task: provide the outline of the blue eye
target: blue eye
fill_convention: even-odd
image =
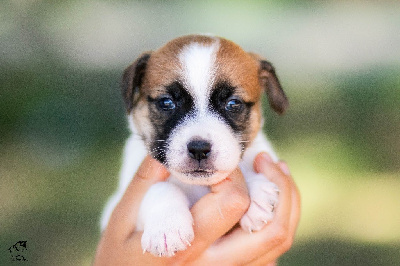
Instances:
[[[232,112],[238,112],[242,110],[242,103],[239,99],[233,98],[229,100],[228,101],[225,107],[225,110]]]
[[[166,97],[159,99],[158,104],[159,108],[160,108],[165,111],[170,111],[175,109],[176,107],[176,106],[173,100],[169,98]]]

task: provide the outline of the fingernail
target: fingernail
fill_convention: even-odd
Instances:
[[[255,171],[258,173],[261,171],[260,167],[265,164],[268,164],[273,163],[273,160],[269,154],[265,152],[261,152],[255,157],[257,158],[254,162],[253,166]]]
[[[262,154],[261,154],[263,159],[267,162],[272,163],[273,162],[272,158],[268,153],[262,152]]]
[[[279,166],[283,173],[287,175],[291,175],[288,165],[284,162],[280,162],[279,165]]]

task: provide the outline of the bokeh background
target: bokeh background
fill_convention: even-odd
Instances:
[[[282,118],[267,110],[266,129],[282,158],[287,161],[302,194],[302,216],[294,246],[280,261],[280,265],[400,265],[400,1],[394,1],[201,1],[81,1],[8,0],[0,2],[0,265],[13,264],[7,249],[18,241],[27,240],[27,265],[90,265],[99,239],[99,218],[103,205],[116,187],[123,145],[128,133],[119,87],[122,70],[143,51],[155,49],[172,38],[189,33],[211,33],[231,39],[247,50],[261,54],[273,62],[291,103],[290,111]]]

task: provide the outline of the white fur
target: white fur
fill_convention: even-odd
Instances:
[[[253,167],[254,159],[259,152],[267,152],[275,162],[278,158],[266,136],[260,131],[257,135],[252,144],[252,145],[247,148],[239,165],[246,181],[251,201],[249,208],[245,215],[240,219],[240,224],[243,229],[250,232],[261,230],[264,224],[273,219],[273,211],[278,202],[278,189],[276,185],[266,179],[263,175],[255,173]]]
[[[189,209],[190,203],[186,196],[180,188],[170,182],[161,182],[152,186],[146,194],[142,202],[139,212],[139,219],[137,225],[137,231],[143,231],[141,242],[143,250],[159,256],[172,256],[177,251],[186,249],[194,237],[193,227],[193,219]]]
[[[219,42],[216,38],[214,43],[208,44],[193,43],[186,46],[178,56],[182,67],[182,74],[185,86],[188,91],[194,99],[195,109],[194,114],[189,117],[176,128],[170,138],[167,156],[167,164],[172,175],[184,182],[201,185],[217,183],[226,177],[239,163],[241,153],[240,138],[234,135],[232,131],[224,121],[208,110],[209,98],[214,79],[216,68],[215,64],[216,54],[219,48]],[[208,142],[212,145],[213,167],[217,170],[211,177],[199,179],[191,177],[184,173],[188,171],[188,161],[190,161],[187,151],[187,143],[196,139],[201,139]]]
[[[145,196],[141,205],[136,223],[138,230],[143,230],[142,241],[142,246],[145,251],[161,256],[172,256],[177,251],[186,249],[193,239],[193,219],[190,212],[190,208],[196,201],[209,192],[207,185],[217,183],[223,179],[239,165],[246,180],[248,186],[251,202],[249,209],[240,221],[241,227],[247,231],[260,230],[264,224],[271,220],[273,215],[273,209],[277,202],[277,187],[263,176],[254,172],[253,167],[253,162],[256,155],[263,151],[268,152],[277,161],[277,157],[265,136],[260,131],[254,141],[247,149],[240,160],[241,151],[240,136],[235,135],[228,125],[215,114],[207,109],[211,89],[216,71],[215,62],[219,44],[217,40],[211,45],[195,43],[185,46],[178,56],[182,67],[182,75],[185,86],[194,99],[195,105],[195,111],[186,120],[181,122],[172,132],[168,139],[166,158],[167,165],[171,174],[167,182],[158,183],[152,186]],[[130,127],[133,133],[126,143],[123,165],[118,190],[110,199],[104,210],[101,222],[102,230],[106,227],[113,210],[121,198],[143,159],[147,153],[145,144],[139,136],[134,124],[138,124],[142,131],[152,127],[144,120],[145,106],[141,106],[129,116]],[[187,151],[187,145],[191,140],[201,139],[209,142],[213,148],[211,154],[207,161],[207,166],[215,170],[208,178],[196,178],[184,173],[190,170],[190,158]],[[151,134],[144,132],[139,132],[149,140]]]
[[[180,62],[183,68],[183,76],[185,85],[191,93],[195,100],[195,104],[200,113],[207,109],[206,108],[208,104],[208,98],[212,83],[214,79],[215,71],[215,66],[216,52],[218,51],[219,45],[217,39],[214,44],[208,45],[197,43],[193,43],[185,47],[179,55]]]
[[[117,190],[113,196],[111,196],[104,209],[102,214],[101,221],[101,229],[104,230],[108,223],[110,217],[114,209],[118,203],[121,199],[133,177],[147,153],[146,147],[140,137],[134,133],[130,137],[126,142],[124,150],[122,167],[120,173],[119,185]],[[135,125],[131,124],[131,129],[135,130],[134,126]]]
[[[183,123],[175,129],[168,147],[167,162],[172,175],[184,182],[193,184],[206,185],[217,183],[223,179],[231,172],[235,169],[239,162],[241,153],[241,147],[237,139],[227,125],[223,121],[213,114],[207,114],[203,116],[198,115]],[[187,142],[197,138],[205,140],[211,143],[212,149],[213,168],[218,169],[210,178],[194,179],[188,179],[188,175],[181,174],[187,172],[187,163],[190,159],[187,152]]]
[[[192,220],[189,209],[196,201],[209,192],[209,188],[205,186],[183,183],[178,179],[171,176],[167,182],[158,183],[151,188],[144,198],[139,211],[139,216],[136,224],[139,231],[143,230],[142,244],[143,250],[158,256],[172,256],[176,251],[186,249],[193,239]],[[253,165],[254,158],[259,152],[266,151],[276,160],[277,158],[274,151],[262,132],[259,132],[255,140],[246,150],[240,163],[240,167],[247,183],[251,199],[251,203],[247,212],[240,221],[242,228],[247,231],[256,231],[261,229],[265,223],[269,222],[273,217],[273,208],[277,203],[277,187],[263,176],[254,172]],[[144,143],[134,132],[126,143],[123,163],[118,190],[110,199],[103,212],[101,227],[104,231],[113,210],[121,198],[146,154]]]
[[[250,232],[254,231],[258,231],[262,229],[264,225],[270,221],[273,217],[273,213],[274,209],[278,202],[278,190],[277,186],[273,183],[268,181],[264,175],[252,172],[248,172],[243,176],[245,176],[250,198],[251,200],[250,205],[247,211],[240,221],[240,224],[243,229]]]

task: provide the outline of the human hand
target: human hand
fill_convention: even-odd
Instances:
[[[259,232],[250,234],[238,228],[225,235],[239,220],[248,208],[249,202],[246,185],[240,170],[236,169],[227,179],[211,187],[211,192],[199,200],[191,209],[195,224],[194,228],[195,238],[190,247],[186,251],[178,252],[173,258],[159,258],[147,253],[143,255],[140,241],[142,232],[135,232],[135,223],[142,198],[151,185],[166,179],[170,173],[158,162],[150,157],[146,157],[120,202],[115,209],[99,243],[94,265],[147,265],[190,264],[194,265],[233,264],[261,263],[266,264],[274,261],[290,247],[297,225],[299,217],[299,197],[298,192],[288,172],[287,166],[282,163],[274,164],[269,156],[260,154],[256,158],[254,167],[256,171],[268,176],[280,188],[279,204],[276,209],[275,219]]]
[[[205,260],[211,265],[275,265],[276,260],[283,254],[291,248],[299,221],[300,215],[300,194],[292,178],[287,165],[283,162],[274,163],[270,156],[265,153],[261,153],[256,156],[254,163],[254,171],[268,177],[269,180],[277,185],[279,189],[279,198],[278,205],[275,209],[275,215],[272,221],[265,225],[263,229],[257,232],[250,233],[246,232],[240,228],[237,228],[229,234],[223,236],[214,243],[200,258]]]

